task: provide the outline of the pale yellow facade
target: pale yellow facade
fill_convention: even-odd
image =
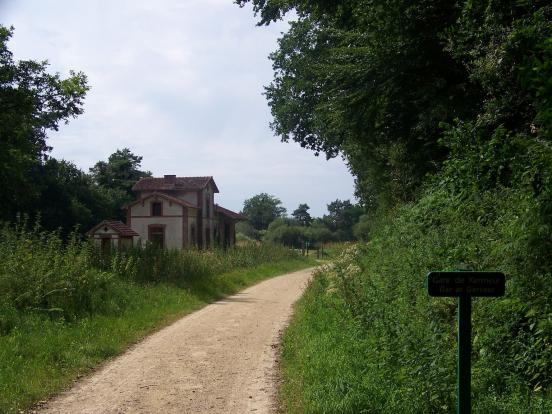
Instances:
[[[120,221],[106,220],[90,230],[89,234],[104,249],[134,245],[144,246],[148,243],[153,243],[163,248],[174,249],[190,248],[209,249],[219,246],[226,248],[235,244],[235,223],[244,219],[242,215],[215,205],[215,195],[219,191],[212,177],[178,177],[166,174],[163,178],[147,177],[140,180],[132,187],[137,199],[123,207],[126,212],[126,224]]]

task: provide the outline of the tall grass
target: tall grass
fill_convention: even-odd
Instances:
[[[107,267],[120,277],[142,282],[169,282],[179,284],[185,284],[193,279],[209,277],[238,268],[250,268],[264,263],[297,257],[296,253],[280,245],[268,244],[249,243],[226,250],[218,249],[208,251],[188,250],[169,250],[159,249],[154,246],[149,245],[144,248],[136,248],[120,253],[116,253],[108,259]]]
[[[205,284],[210,277],[239,268],[248,268],[281,260],[298,258],[294,252],[281,246],[262,244],[250,244],[226,250],[203,251],[191,250],[164,250],[149,246],[143,249],[137,248],[103,257],[94,245],[74,234],[67,241],[63,241],[59,233],[42,231],[38,226],[30,230],[24,223],[16,226],[4,225],[0,230],[0,334],[7,334],[15,327],[22,316],[29,314],[39,314],[66,321],[73,321],[86,315],[117,313],[127,305],[124,284],[128,282],[145,283],[169,282],[179,286],[187,286],[201,278]]]
[[[115,355],[152,330],[223,296],[267,277],[309,266],[312,262],[285,248],[269,245],[248,245],[226,250],[203,251],[171,251],[152,248],[134,249],[104,257],[92,244],[73,235],[69,240],[63,240],[57,232],[46,232],[37,227],[29,228],[23,224],[15,226],[4,225],[0,230],[0,412],[16,412],[70,384],[73,380],[108,357]]]
[[[423,286],[424,277],[430,270],[451,270],[468,265],[475,270],[501,270],[507,274],[506,296],[499,298],[475,298],[473,304],[473,323],[472,384],[474,413],[552,413],[552,289],[549,259],[533,247],[534,239],[532,229],[534,201],[521,191],[502,190],[478,194],[476,198],[469,200],[436,191],[429,193],[418,202],[404,206],[376,225],[371,242],[350,248],[335,263],[320,270],[306,296],[299,306],[297,315],[284,339],[283,364],[285,380],[283,395],[289,412],[306,413],[447,413],[454,412],[456,376],[456,300],[452,298],[430,298]]]
[[[65,243],[57,232],[46,232],[37,227],[29,230],[24,224],[13,227],[5,224],[0,230],[0,335],[9,333],[26,314],[46,315],[52,318],[70,321],[91,313],[117,312],[125,303],[125,296],[120,282],[113,273],[95,266],[96,252],[91,244],[81,241],[74,235]]]

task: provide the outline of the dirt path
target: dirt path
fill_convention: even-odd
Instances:
[[[311,274],[311,270],[304,270],[267,280],[185,317],[168,327],[152,335],[106,365],[91,376],[80,381],[72,388],[49,402],[39,413],[236,413],[275,413],[275,398],[276,386],[274,374],[278,333],[285,325],[291,313],[292,305],[301,294]]]

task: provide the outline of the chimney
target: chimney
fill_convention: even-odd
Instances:
[[[164,175],[164,181],[169,184],[175,184],[176,182],[176,175]]]

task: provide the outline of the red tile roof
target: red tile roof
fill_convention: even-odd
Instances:
[[[121,221],[111,220],[105,220],[100,223],[87,232],[88,235],[92,235],[95,231],[102,227],[108,227],[117,232],[120,236],[125,237],[139,236],[139,234],[137,233],[128,226]]]
[[[199,208],[195,205],[185,200],[174,197],[164,193],[154,192],[144,197],[129,203],[125,204],[122,208],[123,209],[133,206],[146,200],[152,197],[158,197],[163,198],[171,202],[187,207],[194,208]]]
[[[168,176],[164,177],[153,177],[141,178],[132,188],[133,191],[160,191],[183,190],[199,190],[205,188],[209,182],[212,182],[215,192],[219,193],[219,191],[214,181],[212,176],[202,177],[181,177]]]
[[[247,220],[247,217],[239,213],[236,213],[232,211],[222,207],[217,204],[215,206],[215,211],[230,218],[237,220]]]

